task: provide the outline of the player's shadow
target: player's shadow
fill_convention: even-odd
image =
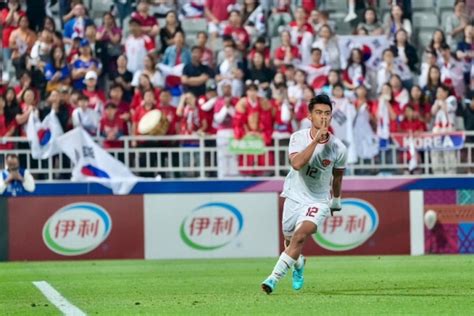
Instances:
[[[364,296],[368,295],[373,296],[395,296],[418,297],[456,297],[471,296],[467,294],[441,293],[398,293],[401,291],[411,291],[413,290],[420,291],[438,290],[439,288],[432,287],[428,288],[409,288],[380,288],[370,289],[366,288],[360,289],[340,290],[328,291],[319,291],[317,292],[324,295],[347,296]]]

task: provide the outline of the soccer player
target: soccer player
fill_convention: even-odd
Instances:
[[[301,254],[304,243],[307,238],[314,234],[328,216],[334,212],[341,210],[341,187],[347,154],[347,150],[343,143],[328,131],[332,113],[332,103],[328,95],[318,95],[311,100],[308,107],[310,120],[312,124],[311,128],[301,130],[291,135],[289,147],[289,158],[292,167],[285,180],[282,196],[285,198],[282,225],[286,248],[279,258],[271,274],[260,286],[268,295],[274,291],[277,283],[294,265],[293,280],[293,288],[298,291],[303,285],[303,274],[305,259]],[[333,177],[332,184],[333,199],[329,200],[331,176]]]

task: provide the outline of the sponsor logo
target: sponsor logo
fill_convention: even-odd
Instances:
[[[48,219],[43,228],[43,238],[44,242],[49,249],[58,254],[66,256],[74,256],[88,253],[95,249],[105,240],[106,240],[112,229],[112,222],[110,217],[106,210],[100,206],[92,203],[74,203],[63,207],[56,212]]]
[[[200,206],[194,209],[182,222],[180,228],[180,236],[184,243],[193,249],[205,251],[214,250],[224,247],[236,239],[241,232],[243,227],[244,221],[242,214],[237,208],[230,204],[219,202],[211,202]]]
[[[325,159],[322,161],[322,165],[325,167],[329,166],[331,163],[331,161],[327,159]]]
[[[363,244],[374,234],[377,229],[379,222],[378,214],[374,206],[366,201],[358,199],[342,199],[342,211],[332,216],[327,217],[317,232],[313,237],[317,244],[326,249],[334,251],[345,251],[353,249]]]

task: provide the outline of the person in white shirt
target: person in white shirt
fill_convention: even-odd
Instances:
[[[450,92],[450,88],[442,84],[437,90],[436,100],[431,108],[431,112],[434,118],[433,129],[432,128],[433,133],[446,133],[454,131],[456,110],[457,108],[457,99],[453,96],[449,96]],[[445,150],[437,151],[433,150],[431,153],[432,169],[434,174],[456,174],[456,152],[453,150]]]
[[[327,217],[331,216],[333,212],[341,210],[341,187],[347,156],[347,150],[343,143],[328,131],[332,115],[332,102],[327,95],[319,95],[312,99],[308,107],[310,119],[312,123],[311,128],[300,130],[291,135],[289,147],[289,157],[291,165],[291,169],[285,180],[282,196],[285,200],[282,222],[283,233],[285,240],[286,249],[279,258],[270,276],[262,282],[261,287],[268,295],[274,291],[277,283],[285,276],[290,269],[294,266],[293,279],[293,288],[298,291],[303,285],[303,272],[305,260],[301,253],[305,240],[315,233]],[[331,178],[333,197],[330,201]]]
[[[20,167],[18,155],[14,154],[6,154],[6,165],[4,170],[0,174],[0,195],[11,196],[16,196],[21,195],[27,192],[33,192],[35,189],[35,182],[33,177],[29,171],[25,169]]]
[[[129,23],[130,32],[131,34],[126,38],[125,43],[125,51],[127,58],[127,70],[133,73],[137,72],[139,70],[144,70],[144,61],[146,56],[151,53],[155,50],[155,44],[154,40],[147,35],[142,33],[142,29],[138,20],[132,18]]]
[[[100,117],[97,111],[89,107],[89,101],[88,97],[84,95],[80,95],[78,99],[78,106],[72,113],[72,122],[74,128],[79,127],[83,128],[92,136],[98,135],[99,129],[99,125]]]

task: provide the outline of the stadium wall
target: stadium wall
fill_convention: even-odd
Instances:
[[[283,199],[279,197],[282,186],[281,180],[244,180],[240,181],[168,181],[139,183],[129,196],[113,196],[106,188],[94,183],[39,183],[36,192],[29,196],[13,198],[0,198],[0,260],[12,260],[138,259],[224,258],[239,257],[275,257],[283,248],[280,227]],[[344,184],[344,211],[328,219],[304,250],[306,255],[373,255],[443,253],[474,253],[474,183],[472,178],[459,177],[455,178],[439,178],[347,179]],[[422,216],[428,210],[434,210],[440,215],[437,224],[432,230],[425,229]]]

